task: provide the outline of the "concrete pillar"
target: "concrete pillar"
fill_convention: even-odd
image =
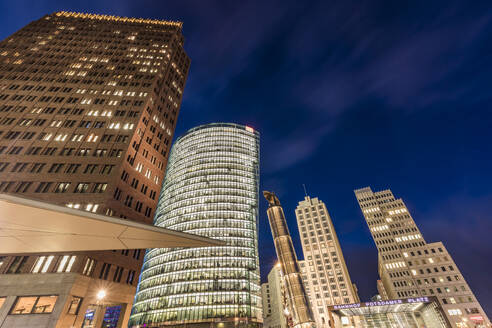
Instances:
[[[94,327],[97,328],[101,328],[103,323],[104,315],[106,310],[106,306],[104,305],[98,305],[96,310],[94,322],[95,322]]]
[[[68,299],[69,294],[60,294],[62,295],[58,295],[53,311],[50,318],[49,327],[60,327],[62,326],[58,324],[62,322],[65,317],[67,308],[66,304]]]
[[[123,326],[123,323],[128,323],[129,318],[131,313],[131,306],[129,306],[129,304],[124,303],[118,305],[121,305],[121,310],[119,318],[117,325],[117,328],[127,328]]]
[[[0,309],[0,327],[2,328],[4,327],[3,324],[6,318],[16,299],[16,296],[7,296],[3,305]]]

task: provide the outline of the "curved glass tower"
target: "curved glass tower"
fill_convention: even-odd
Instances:
[[[165,326],[210,327],[255,327],[260,325],[261,319],[260,279],[259,274],[257,236],[259,169],[259,133],[246,126],[226,123],[214,123],[193,128],[176,140],[172,148],[154,222],[158,226],[226,241],[226,246],[168,249],[151,249],[147,251],[130,320],[129,327],[160,327]]]

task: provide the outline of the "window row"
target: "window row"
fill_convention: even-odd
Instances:
[[[85,165],[84,169],[79,171],[83,165],[79,163],[54,163],[28,162],[18,162],[11,165],[7,162],[0,162],[0,172],[4,172],[9,167],[11,167],[10,172],[21,173],[21,172],[32,173],[57,173],[73,174],[77,173],[90,174],[97,174],[108,175],[112,173],[115,165],[109,164],[89,164]],[[115,152],[122,151],[120,150],[115,150]],[[90,152],[90,149],[86,150]],[[47,168],[47,170],[43,169]]]
[[[65,193],[69,191],[69,187],[73,184],[70,182],[42,182],[22,181],[18,182],[14,181],[0,181],[0,192],[29,193],[27,192],[42,193]],[[107,183],[98,183],[82,182],[80,183],[74,184],[75,186],[71,192],[76,193],[104,193],[107,187]],[[36,188],[32,187],[36,185]]]

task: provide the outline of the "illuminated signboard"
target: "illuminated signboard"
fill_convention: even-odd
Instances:
[[[429,301],[428,297],[422,297],[418,298],[411,298],[407,299],[407,303],[425,302],[429,302]]]
[[[375,306],[392,305],[398,304],[402,304],[403,302],[403,300],[399,300],[401,299],[397,300],[390,300],[384,301],[366,302],[364,303],[366,307]]]
[[[483,321],[483,317],[479,315],[475,315],[477,316],[472,316],[468,317],[471,319],[469,320],[478,321]]]
[[[250,132],[254,132],[254,129],[252,127],[246,126],[245,129]]]
[[[332,308],[335,310],[347,309],[351,308],[370,307],[377,306],[394,305],[408,303],[412,303],[429,302],[429,298],[427,297],[421,297],[417,298],[401,299],[395,300],[377,301],[371,302],[357,303],[340,305],[336,305]]]
[[[352,304],[338,305],[336,305],[334,307],[335,310],[340,309],[357,308],[359,308],[361,305],[361,303],[356,303]]]

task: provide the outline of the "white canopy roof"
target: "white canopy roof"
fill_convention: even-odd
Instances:
[[[0,254],[40,253],[57,252],[127,249],[187,247],[218,246],[224,245],[224,242],[191,234],[179,232],[150,225],[117,218],[100,215],[10,195],[0,194]]]

